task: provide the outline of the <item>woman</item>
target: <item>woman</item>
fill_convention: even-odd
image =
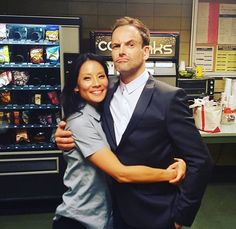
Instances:
[[[108,70],[106,64],[100,56],[94,54],[88,53],[86,54],[81,54],[77,60],[73,73],[70,78],[66,80],[64,88],[62,92],[62,104],[67,124],[67,129],[73,132],[73,137],[75,140],[76,148],[68,152],[64,152],[64,156],[67,163],[67,167],[64,177],[64,184],[69,188],[63,195],[63,203],[58,206],[54,220],[53,229],[57,229],[68,228],[72,229],[87,228],[93,229],[112,228],[112,207],[108,189],[103,171],[115,179],[119,182],[130,183],[177,182],[184,177],[186,168],[184,162],[180,159],[166,169],[157,169],[145,166],[124,166],[110,150],[104,133],[101,126],[101,117],[102,103],[106,95],[108,88]]]

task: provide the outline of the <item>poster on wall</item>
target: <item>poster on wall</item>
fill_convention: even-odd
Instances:
[[[199,43],[208,43],[208,27],[209,9],[209,3],[204,2],[200,2],[198,5],[197,25],[196,42]]]
[[[215,48],[214,46],[210,46],[204,45],[206,46],[201,45],[203,46],[196,46],[195,55],[195,65],[198,66],[202,66],[204,71],[207,72],[213,71],[214,69],[214,52]]]
[[[218,44],[236,44],[236,4],[220,4],[219,15],[219,21],[218,40]]]
[[[236,4],[224,4],[213,1],[208,2],[200,2],[198,6],[198,18],[196,39],[195,60],[195,65],[202,65],[205,69],[205,71],[232,72],[236,72]]]
[[[216,53],[216,64],[215,71],[222,72],[236,72],[236,45],[218,45]]]

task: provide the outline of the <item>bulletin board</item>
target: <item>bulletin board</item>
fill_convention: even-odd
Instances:
[[[191,65],[199,65],[203,66],[205,72],[216,72],[226,74],[231,73],[236,75],[236,5],[235,1],[199,1],[195,0],[193,3],[193,23],[192,27],[191,48],[191,56],[190,61]]]

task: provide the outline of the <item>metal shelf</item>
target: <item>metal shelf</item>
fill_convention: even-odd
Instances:
[[[55,64],[45,63],[35,64],[26,62],[22,63],[16,63],[10,62],[12,63],[8,63],[0,64],[0,68],[47,68],[45,69],[50,68],[60,68],[60,63]]]
[[[17,125],[11,124],[4,124],[0,126],[0,130],[3,129],[11,129],[28,128],[26,129],[33,128],[55,128],[58,126],[55,124],[45,124],[47,125],[39,124],[21,124]]]
[[[19,104],[10,104],[6,105],[2,105],[0,106],[0,110],[27,110],[44,109],[59,109],[61,108],[60,105],[44,104],[39,105],[31,104],[17,105]]]
[[[0,44],[5,45],[47,45],[45,46],[53,45],[59,45],[59,42],[57,41],[53,41],[43,40],[35,41],[27,39],[16,40],[10,39],[5,39],[0,41]]]
[[[50,85],[37,85],[39,86],[31,85],[18,86],[16,85],[9,85],[1,87],[0,88],[0,92],[1,90],[16,91],[20,91],[24,90],[22,91],[33,90],[42,91],[61,90],[61,86],[59,85],[52,86]]]
[[[18,144],[2,145],[0,145],[0,151],[18,151],[31,150],[53,150],[57,149],[57,148],[55,144],[56,143],[51,143],[47,142],[43,143],[38,143]],[[1,156],[1,152],[0,153]]]

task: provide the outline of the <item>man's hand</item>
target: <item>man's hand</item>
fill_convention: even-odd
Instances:
[[[168,167],[167,169],[175,169],[177,172],[177,176],[173,179],[169,181],[169,183],[174,184],[178,184],[185,178],[186,172],[186,164],[184,160],[177,158],[175,158],[175,162]]]
[[[65,130],[66,122],[62,121],[59,124],[57,129],[55,133],[55,141],[57,145],[57,147],[61,150],[68,151],[74,148],[75,147],[75,143],[73,138],[72,137],[72,133],[71,131],[67,131]]]
[[[182,227],[183,226],[176,223],[175,224],[175,229],[181,229]]]

